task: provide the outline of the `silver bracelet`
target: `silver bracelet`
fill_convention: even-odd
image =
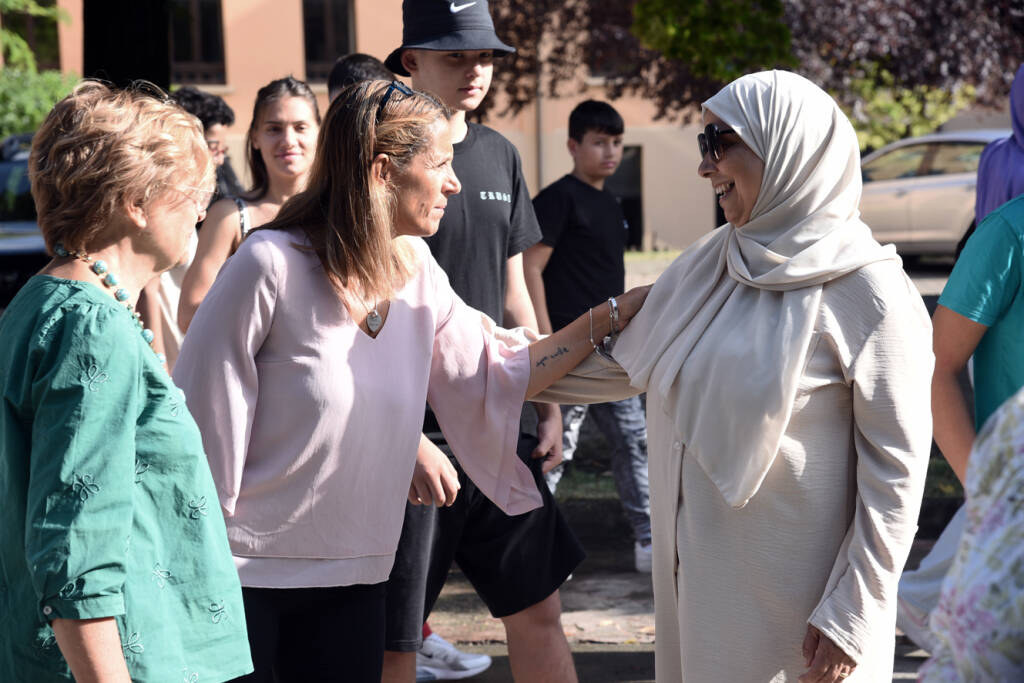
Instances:
[[[611,336],[617,335],[619,330],[617,324],[619,320],[619,311],[617,302],[615,297],[610,297],[608,301],[610,312],[610,331]]]
[[[591,344],[595,351],[599,350],[597,345],[594,341],[593,326],[593,309],[592,307],[588,309],[588,313],[590,326],[590,335],[589,340]]]

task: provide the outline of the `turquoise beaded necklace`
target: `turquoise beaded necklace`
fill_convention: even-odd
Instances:
[[[59,244],[54,246],[54,252],[61,257],[70,257],[84,262],[89,265],[91,271],[100,277],[102,284],[109,289],[114,290],[113,294],[116,300],[124,304],[128,310],[135,324],[141,332],[141,336],[154,352],[160,362],[165,363],[167,358],[163,353],[159,353],[152,345],[154,338],[154,333],[149,329],[144,327],[140,315],[129,301],[130,293],[124,288],[119,286],[119,279],[114,273],[110,272],[106,262],[102,260],[95,260],[86,253],[67,249]]]

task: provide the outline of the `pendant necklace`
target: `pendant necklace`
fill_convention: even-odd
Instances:
[[[383,323],[383,319],[378,310],[378,305],[375,301],[372,310],[360,296],[359,301],[367,312],[366,321],[367,327],[371,333],[375,335],[381,327]]]
[[[154,352],[161,364],[166,363],[165,355],[156,351],[153,347],[154,333],[143,326],[140,315],[129,301],[130,295],[126,289],[119,286],[119,279],[115,274],[110,272],[105,261],[92,259],[87,253],[69,250],[58,244],[54,248],[54,252],[61,257],[70,257],[84,262],[89,265],[90,270],[100,278],[102,283],[106,288],[114,290],[113,294],[116,300],[124,304],[131,315],[134,322],[141,332],[141,336]]]

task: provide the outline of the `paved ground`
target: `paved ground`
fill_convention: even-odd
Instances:
[[[631,572],[632,552],[628,528],[615,500],[572,500],[562,501],[562,507],[587,550],[588,557],[561,591],[563,604],[563,629],[571,645],[580,680],[589,683],[649,682],[654,680],[653,649],[654,645],[653,600],[649,576]],[[471,680],[480,683],[511,682],[501,622],[491,618],[467,581],[455,570],[430,620],[435,630],[465,649],[491,654],[494,659],[492,668]],[[653,281],[676,254],[662,253],[627,259],[627,285],[631,286]],[[912,276],[923,296],[932,306],[948,275],[949,263],[926,263],[913,265]],[[894,681],[916,681],[916,671],[928,655],[901,638],[897,644]],[[910,562],[914,565],[931,544],[924,539],[917,544]]]

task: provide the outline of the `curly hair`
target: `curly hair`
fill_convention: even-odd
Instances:
[[[55,105],[35,135],[29,159],[29,173],[40,229],[50,252],[58,242],[70,250],[89,250],[114,217],[128,205],[144,206],[163,193],[160,189],[178,183],[212,187],[215,172],[198,120],[169,99],[157,86],[141,82],[121,91],[99,81],[84,81],[74,88],[73,92]]]
[[[235,113],[220,96],[204,92],[191,86],[185,86],[176,90],[171,94],[171,98],[184,109],[199,119],[205,131],[215,125],[232,126],[235,120]]]
[[[430,128],[438,119],[449,120],[452,112],[432,95],[418,90],[407,96],[395,92],[388,98],[388,81],[366,81],[344,89],[329,108],[318,139],[317,149],[306,190],[294,196],[282,206],[276,218],[258,229],[303,230],[334,288],[341,290],[357,286],[364,295],[376,299],[389,298],[412,274],[412,257],[407,244],[394,238],[395,187],[382,188],[373,181],[371,164],[378,154],[385,154],[399,173],[431,142]]]

